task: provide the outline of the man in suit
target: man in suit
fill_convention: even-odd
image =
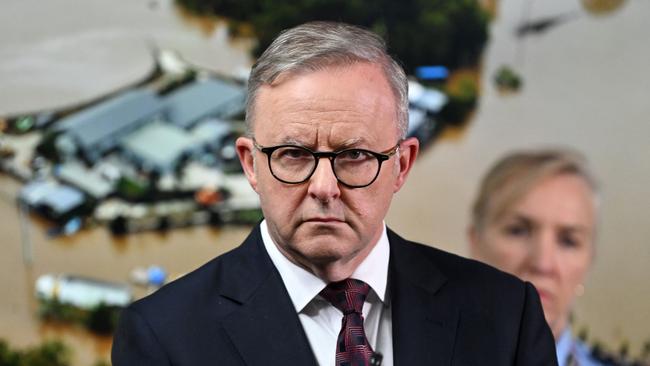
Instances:
[[[241,246],[124,309],[113,343],[113,365],[470,365],[556,365],[553,339],[542,313],[537,293],[531,285],[484,265],[405,240],[387,228],[383,222],[393,195],[402,187],[418,152],[418,140],[406,137],[408,115],[407,81],[402,69],[386,52],[384,41],[369,31],[339,23],[311,22],[283,32],[253,66],[248,85],[247,135],[236,141],[237,152],[249,182],[259,195],[264,218]]]

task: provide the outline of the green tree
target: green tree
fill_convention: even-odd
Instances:
[[[20,365],[23,366],[70,366],[70,356],[71,354],[69,348],[60,341],[56,340],[47,341],[36,347],[26,350],[21,358]]]
[[[239,22],[251,22],[259,43],[254,53],[257,57],[270,44],[280,31],[308,21],[317,20],[341,21],[366,27],[375,31],[387,39],[390,52],[403,62],[408,72],[421,65],[442,64],[452,68],[477,64],[488,36],[487,26],[489,17],[476,0],[404,0],[400,1],[384,0],[363,1],[359,0],[240,0],[175,0],[181,5],[194,12],[201,14],[216,14],[225,16]]]
[[[119,314],[119,308],[109,306],[102,303],[89,312],[85,320],[85,324],[87,328],[96,333],[105,335],[112,334],[116,327]]]
[[[473,111],[478,101],[478,87],[475,80],[470,77],[461,77],[454,88],[447,88],[447,95],[449,99],[447,103],[443,108],[441,112],[441,117],[443,121],[455,124],[462,123],[467,117],[470,112]]]
[[[8,344],[4,339],[0,339],[0,365],[5,366],[20,366],[20,354],[10,349]]]

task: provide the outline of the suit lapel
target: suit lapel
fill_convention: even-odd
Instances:
[[[451,365],[452,353],[459,314],[458,309],[452,302],[449,297],[441,294],[441,289],[446,281],[444,275],[436,269],[434,264],[420,254],[417,248],[389,230],[388,235],[391,247],[389,270],[389,282],[391,294],[394,363],[398,366],[405,365]]]
[[[221,282],[221,295],[240,304],[239,308],[224,319],[222,325],[247,365],[317,365],[304,331],[280,276],[265,250],[258,226],[242,245],[241,251],[229,261],[223,272],[224,277]]]

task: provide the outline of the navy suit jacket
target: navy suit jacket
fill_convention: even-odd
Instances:
[[[212,260],[193,272],[165,286],[153,294],[134,303],[123,311],[114,338],[112,356],[113,366],[177,365],[246,365],[250,366],[291,365],[318,365],[282,279],[263,246],[260,231],[257,226],[241,246]],[[557,365],[553,337],[545,321],[538,296],[533,286],[488,266],[429,247],[407,241],[388,230],[390,246],[389,281],[392,315],[394,365],[513,365],[540,366]]]

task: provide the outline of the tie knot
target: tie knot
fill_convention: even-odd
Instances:
[[[348,278],[348,279],[337,282],[329,283],[326,288],[321,291],[320,295],[345,314],[355,313],[362,314],[362,308],[370,288],[368,284],[360,280]]]

